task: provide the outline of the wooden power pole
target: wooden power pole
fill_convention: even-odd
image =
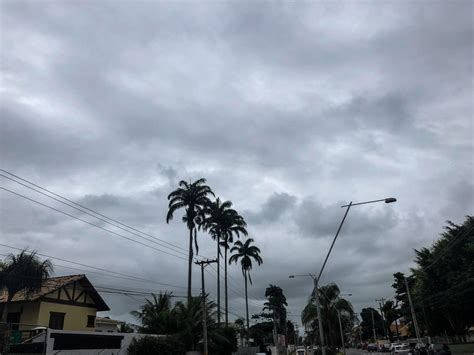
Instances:
[[[217,259],[213,260],[206,259],[208,260],[195,261],[195,264],[199,265],[201,268],[202,290],[202,296],[203,318],[203,355],[208,355],[208,347],[207,326],[207,313],[206,294],[205,289],[204,270],[205,266],[206,266],[212,263],[217,263]]]

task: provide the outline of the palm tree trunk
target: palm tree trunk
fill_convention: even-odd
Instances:
[[[228,293],[227,274],[227,248],[225,248],[225,270],[225,323],[227,327],[228,325]]]
[[[191,227],[189,230],[189,249],[188,270],[188,281],[187,294],[188,304],[190,304],[192,296],[191,292],[192,282],[192,269],[193,249],[192,243],[193,239],[193,230]]]
[[[9,293],[6,301],[4,305],[3,306],[1,321],[4,323],[7,321],[8,310],[9,306],[11,303],[13,296],[13,294],[9,295],[11,294]]]
[[[249,327],[249,317],[248,302],[247,285],[247,273],[246,269],[244,273],[245,281],[245,291],[246,309],[246,317],[247,329],[247,333],[248,335]]]
[[[220,250],[219,245],[220,239],[221,238],[217,237],[217,285],[217,322],[219,325],[221,321],[221,317],[220,288]]]

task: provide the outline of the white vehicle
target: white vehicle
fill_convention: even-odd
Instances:
[[[403,344],[399,345],[394,345],[392,349],[392,354],[407,354],[411,352],[410,346],[406,344]]]
[[[296,355],[306,355],[306,351],[305,348],[300,348],[296,349]]]

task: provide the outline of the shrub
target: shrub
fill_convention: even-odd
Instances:
[[[138,339],[134,337],[128,349],[129,355],[181,355],[185,353],[177,349],[180,348],[178,343],[174,337],[170,336],[162,337],[146,336]]]

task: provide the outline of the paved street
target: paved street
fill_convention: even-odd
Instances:
[[[346,349],[346,355],[360,355],[365,354],[382,355],[388,355],[391,353],[374,352],[370,352],[370,353],[364,350],[359,349],[355,349],[351,348],[350,349]]]

